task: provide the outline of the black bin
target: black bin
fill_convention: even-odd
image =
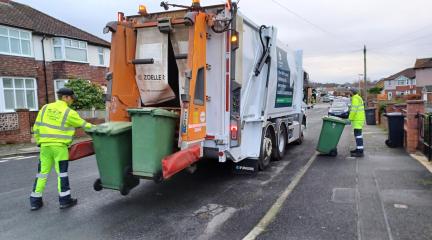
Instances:
[[[376,116],[375,114],[376,108],[367,108],[365,111],[366,117],[366,121],[367,125],[376,125]]]
[[[389,137],[387,141],[385,142],[388,147],[394,148],[399,147],[403,147],[404,137],[404,115],[401,113],[388,113],[384,115],[387,117],[388,121],[388,129]]]

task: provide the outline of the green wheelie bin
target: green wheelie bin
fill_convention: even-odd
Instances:
[[[346,120],[336,117],[327,116],[323,118],[323,123],[318,143],[317,150],[319,153],[333,156],[337,156],[337,146],[345,126],[348,122]]]
[[[162,162],[163,158],[173,153],[175,137],[175,129],[177,125],[178,115],[174,112],[159,108],[141,108],[137,109],[128,109],[129,114],[131,115],[132,121],[132,163],[133,175],[148,179],[152,179],[157,182],[162,181]]]
[[[86,130],[87,133],[92,137],[93,141],[100,178],[95,181],[94,186],[94,190],[99,191],[105,188],[110,189],[119,190],[122,195],[127,195],[131,189],[139,184],[139,178],[135,177],[131,174],[132,168],[132,138],[131,133],[132,123],[128,122],[107,122]]]

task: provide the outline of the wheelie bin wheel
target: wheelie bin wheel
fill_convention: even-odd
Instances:
[[[130,191],[129,187],[125,184],[123,184],[120,189],[120,194],[124,196],[128,195]]]
[[[338,154],[337,149],[332,149],[329,154],[329,156],[336,157]]]
[[[99,178],[94,182],[93,187],[95,191],[101,191],[103,189],[102,184],[100,178]]]

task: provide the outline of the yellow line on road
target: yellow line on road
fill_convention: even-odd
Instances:
[[[296,174],[291,182],[284,191],[275,202],[272,206],[258,223],[242,240],[253,240],[263,232],[264,232],[268,225],[274,220],[277,215],[281,210],[283,205],[289,196],[298,184],[307,171],[315,160],[318,154],[317,151],[302,168]]]

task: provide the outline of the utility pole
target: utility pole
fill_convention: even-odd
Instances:
[[[364,85],[365,83],[364,90],[364,96],[366,105],[367,107],[367,68],[366,55],[367,51],[366,49],[366,45],[364,45],[364,52],[363,50],[364,56]]]

